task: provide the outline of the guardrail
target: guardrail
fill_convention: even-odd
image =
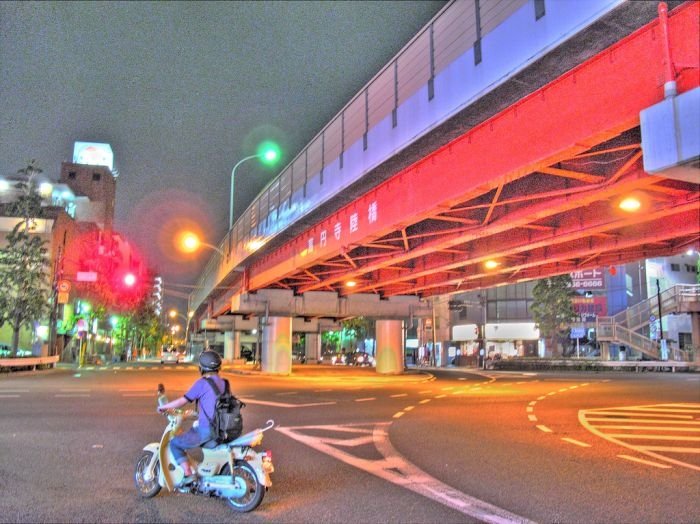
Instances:
[[[45,366],[54,367],[59,359],[59,355],[54,356],[40,357],[30,357],[8,358],[0,359],[0,370],[9,369],[31,368],[35,371],[38,366]]]

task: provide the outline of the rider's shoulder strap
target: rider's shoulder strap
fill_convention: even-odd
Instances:
[[[213,380],[209,377],[203,377],[204,379],[210,386],[214,392],[217,398],[221,395],[218,388]],[[228,382],[229,381],[225,380],[226,386],[225,390],[228,389]]]

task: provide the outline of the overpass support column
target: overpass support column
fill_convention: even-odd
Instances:
[[[241,349],[240,338],[241,332],[239,331],[234,331],[233,334],[233,358],[236,359],[240,359],[241,357]]]
[[[311,363],[313,360],[313,363],[318,362],[321,357],[321,333],[306,333],[305,338],[305,351],[307,362]]]
[[[402,321],[398,320],[376,320],[376,327],[377,348],[376,361],[377,365],[376,368],[378,373],[387,374],[399,374],[403,373],[404,367],[403,350]]]
[[[233,361],[234,355],[233,349],[234,343],[234,331],[224,331],[224,353],[223,357],[224,361],[229,362]]]
[[[261,369],[263,373],[288,375],[291,373],[292,351],[292,317],[268,317],[267,322],[263,329],[262,352],[262,360]]]

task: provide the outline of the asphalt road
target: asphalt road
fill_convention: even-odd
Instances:
[[[181,394],[198,375],[194,367],[134,363],[117,367],[0,374],[0,521],[5,522],[327,522],[592,522],[700,522],[700,375],[685,373],[471,373],[453,370],[418,370],[399,376],[379,376],[372,370],[299,365],[289,378],[226,370],[235,392],[248,403],[244,416],[247,431],[274,418],[276,429],[265,433],[263,448],[273,450],[273,485],[256,512],[235,515],[221,500],[164,492],[150,501],[139,499],[132,481],[134,463],[143,446],[159,439],[166,421],[155,412],[155,385],[164,383],[172,399]]]

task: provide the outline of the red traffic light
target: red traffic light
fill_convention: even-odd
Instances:
[[[136,276],[132,273],[127,273],[123,278],[123,280],[124,284],[128,287],[133,287],[136,283]]]

